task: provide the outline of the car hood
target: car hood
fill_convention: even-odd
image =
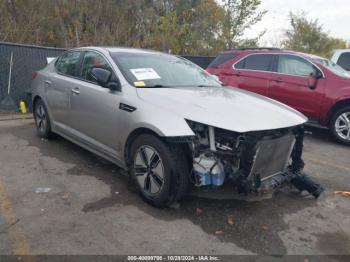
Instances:
[[[186,119],[216,127],[242,133],[251,131],[268,130],[282,128],[299,125],[304,123],[308,120],[304,115],[285,105],[276,101],[250,92],[235,88],[229,87],[181,87],[177,88],[138,88],[137,91],[139,97],[145,101],[159,107],[159,110],[165,110],[181,116]],[[165,118],[164,121],[171,121],[171,118]]]

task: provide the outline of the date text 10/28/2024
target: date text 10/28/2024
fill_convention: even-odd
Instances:
[[[129,261],[217,261],[221,260],[216,256],[206,255],[199,255],[195,256],[189,255],[191,256],[175,255],[164,255],[166,256],[159,255],[155,256],[147,255],[145,256],[128,256],[127,259]]]

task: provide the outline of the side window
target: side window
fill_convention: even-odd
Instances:
[[[78,71],[81,52],[77,51],[71,51],[73,52],[68,52],[62,55],[57,62],[55,66],[57,71],[58,72],[65,75],[73,76],[77,77],[79,75]]]
[[[312,74],[316,74],[317,70],[314,65],[302,58],[297,56],[289,55],[279,55],[278,64],[278,72],[281,73],[298,76],[309,76]]]
[[[109,71],[113,74],[113,71],[103,56],[95,52],[87,51],[85,54],[81,69],[81,78],[93,82],[97,83],[96,82],[92,77],[90,73],[93,68],[100,68],[105,69]]]
[[[258,54],[256,55],[250,55],[236,64],[235,67],[237,69],[244,69],[262,71],[271,71],[271,65],[273,56],[272,55]]]
[[[350,52],[346,52],[348,53],[342,53],[339,58],[337,64],[344,68],[345,70],[350,71]]]

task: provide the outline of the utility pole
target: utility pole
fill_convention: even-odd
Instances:
[[[34,41],[36,41],[36,45],[39,45],[39,30],[41,29],[36,29],[35,32],[35,36],[36,40]]]
[[[80,47],[80,42],[79,37],[80,39],[79,35],[79,31],[76,25],[75,24],[75,28],[76,40],[76,46],[79,47]]]
[[[227,8],[228,18],[229,34],[228,44],[229,49],[233,49],[234,48],[233,43],[233,38],[232,21],[232,13],[233,5],[233,1],[236,1],[234,0],[227,0]]]

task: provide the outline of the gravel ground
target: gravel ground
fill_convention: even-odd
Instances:
[[[334,195],[334,191],[341,190],[350,191],[350,148],[331,141],[326,130],[308,129],[313,133],[306,136],[304,156],[306,164],[305,172],[316,178],[327,190],[318,200],[303,196],[294,190],[288,188],[276,193],[272,199],[256,202],[248,202],[240,200],[219,200],[189,196],[181,201],[179,207],[161,210],[151,207],[142,201],[129,181],[125,173],[116,166],[59,137],[49,141],[38,139],[32,119],[19,119],[7,121],[0,121],[0,254],[214,254],[253,254],[276,255],[296,254],[301,255],[329,255],[326,257],[337,262],[337,258],[330,255],[350,255],[350,198]],[[48,188],[48,192],[37,193],[38,188]]]

